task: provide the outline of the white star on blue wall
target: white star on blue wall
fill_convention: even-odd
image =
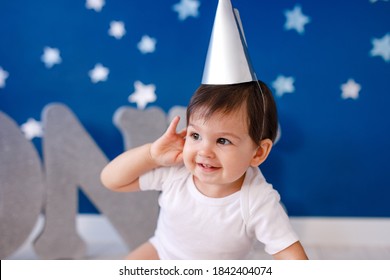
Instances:
[[[137,45],[140,52],[144,54],[151,53],[155,52],[157,40],[147,35],[143,35],[145,36],[142,36],[141,40]]]
[[[342,94],[342,98],[345,99],[358,99],[360,90],[361,90],[361,86],[352,79],[349,79],[347,82],[341,85]]]
[[[41,122],[37,121],[33,118],[29,118],[26,123],[25,123],[21,125],[21,129],[27,139],[32,140],[32,139],[37,137],[38,138],[43,136],[43,127]]]
[[[183,21],[184,20],[191,16],[194,17],[198,17],[199,13],[198,9],[200,5],[200,2],[196,0],[181,0],[180,3],[173,5],[173,10],[177,12],[179,20]]]
[[[375,3],[379,1],[389,2],[388,1],[390,0],[368,0],[372,3]]]
[[[123,22],[121,21],[111,21],[110,24],[110,28],[108,32],[109,35],[117,39],[121,39],[126,33],[125,27]]]
[[[289,10],[285,11],[286,21],[284,26],[286,30],[295,29],[299,34],[303,34],[305,30],[305,25],[310,22],[310,18],[302,13],[301,6],[297,5],[292,9],[294,10]]]
[[[5,82],[8,77],[9,77],[9,73],[6,71],[1,67],[0,68],[0,88],[4,88],[6,84]]]
[[[387,62],[389,62],[390,60],[390,33],[389,33],[380,38],[381,39],[374,38],[372,41],[373,47],[370,53],[372,57],[373,56],[380,56]]]
[[[42,62],[44,63],[47,68],[52,68],[55,64],[59,64],[62,62],[62,58],[60,56],[60,52],[58,48],[45,47],[44,50],[44,52],[41,58]]]
[[[86,8],[88,9],[92,9],[96,11],[96,12],[100,12],[105,4],[105,1],[103,0],[87,0],[86,3]]]
[[[275,89],[275,92],[276,96],[280,97],[284,95],[286,93],[293,93],[295,90],[295,88],[293,84],[295,80],[293,77],[288,77],[281,75],[279,75],[275,81],[273,81],[272,85]]]
[[[140,81],[135,81],[134,84],[135,92],[134,92],[128,97],[128,101],[132,103],[136,103],[137,104],[137,108],[142,110],[145,109],[146,105],[149,103],[155,102],[157,99],[157,97],[155,93],[156,88],[154,84],[145,85]]]
[[[92,70],[89,71],[89,75],[92,82],[95,83],[96,83],[108,80],[107,79],[109,74],[109,70],[108,68],[103,66],[101,63],[97,63]]]

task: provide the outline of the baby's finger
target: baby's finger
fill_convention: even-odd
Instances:
[[[178,133],[179,137],[184,138],[185,137],[187,133],[187,129],[185,128],[183,129]]]
[[[179,116],[175,116],[172,120],[167,130],[168,133],[172,134],[176,134],[176,129],[178,124],[180,120],[180,117]]]

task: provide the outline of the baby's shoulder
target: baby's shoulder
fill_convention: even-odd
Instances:
[[[191,174],[186,168],[184,165],[177,165],[179,166],[164,167],[165,177],[164,182],[165,188],[173,185],[182,184],[186,181]]]
[[[273,189],[272,185],[268,183],[259,168],[255,167],[250,167],[247,171],[245,179],[243,185],[243,189],[247,191],[252,194],[260,193],[269,191]]]
[[[273,188],[272,184],[268,183],[259,168],[253,167],[248,170],[244,182],[242,189],[242,193],[243,199],[249,203],[249,207],[252,208],[256,205],[262,204],[263,203],[272,197],[273,198],[279,199],[279,195],[277,191]]]

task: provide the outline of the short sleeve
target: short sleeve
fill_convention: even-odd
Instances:
[[[164,183],[170,180],[176,176],[179,172],[178,171],[182,168],[176,167],[161,167],[152,170],[140,176],[139,180],[139,184],[140,188],[142,191],[153,190],[158,191],[162,191],[164,187]]]
[[[261,242],[265,244],[265,250],[267,253],[272,255],[281,251],[296,242],[298,238],[290,223],[289,219],[280,202],[280,197],[277,191],[273,189],[271,185],[267,184],[267,188],[262,193],[262,198],[260,199],[260,203],[255,203],[250,211],[250,226],[254,231],[257,239]]]

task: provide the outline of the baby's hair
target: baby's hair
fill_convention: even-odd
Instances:
[[[249,134],[253,141],[257,144],[262,140],[267,138],[274,142],[277,134],[278,125],[277,110],[275,102],[271,91],[263,81],[253,81],[244,83],[227,85],[202,85],[197,89],[192,97],[189,105],[187,108],[187,126],[191,116],[195,113],[206,120],[210,118],[215,112],[224,113],[230,113],[240,109],[242,106],[246,106],[248,130]],[[261,85],[261,91],[259,87]]]

